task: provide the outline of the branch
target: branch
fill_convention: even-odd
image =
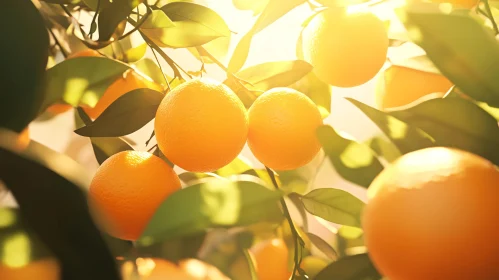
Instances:
[[[495,35],[499,34],[499,29],[497,24],[495,20],[490,7],[489,2],[488,0],[482,0],[483,4],[484,2],[485,9],[487,13],[487,16],[492,23],[495,33]]]

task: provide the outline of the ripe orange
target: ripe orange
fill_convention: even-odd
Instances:
[[[435,97],[443,97],[447,91],[451,88],[452,84],[445,76],[433,73],[420,71],[415,69],[393,65],[387,69],[378,81],[376,89],[376,100],[378,107],[382,110],[406,105],[415,101],[422,97],[433,93]]]
[[[295,90],[288,88],[274,88],[259,96],[249,109],[249,123],[248,144],[255,157],[267,166],[276,170],[291,170],[302,166],[308,163],[313,159],[320,149],[320,144],[316,136],[316,129],[322,124],[322,120],[319,110],[312,100],[305,95]]]
[[[47,258],[36,261],[30,262],[26,265],[21,267],[11,267],[7,265],[0,263],[0,279],[11,280],[43,279],[44,280],[57,280],[61,279],[60,276],[61,273],[59,263],[56,259],[52,258]]]
[[[365,83],[374,77],[385,63],[388,47],[388,37],[384,23],[369,11],[352,11],[346,8],[329,8],[322,11],[313,18],[304,29],[302,33],[302,49],[305,60],[313,65],[315,74],[323,81],[331,85],[341,87],[354,87]]]
[[[127,240],[135,240],[139,237],[157,208],[166,197],[180,188],[180,182],[178,177],[170,166],[161,159],[147,152],[131,151],[123,151],[108,158],[98,169],[91,183],[88,196],[89,205],[110,235]]]
[[[464,280],[486,280],[499,279],[499,259],[496,254],[499,250],[499,171],[492,163],[474,154],[449,148],[438,147],[419,150],[402,156],[378,175],[368,190],[369,200],[363,214],[363,225],[365,242],[372,260],[382,274],[392,280],[439,280],[443,279]]]
[[[224,85],[213,80],[203,78],[186,82],[172,90],[163,100],[157,111],[155,122],[155,133],[159,148],[171,162],[188,171],[207,172],[216,170],[230,163],[241,151],[246,141],[248,129],[248,122],[246,110],[243,104],[231,89]]]
[[[148,88],[153,89],[158,91],[162,91],[161,87],[155,83],[149,80],[132,70],[127,70],[124,74],[108,87],[97,103],[93,108],[85,108],[85,112],[93,119],[95,119],[110,105],[117,99],[126,93],[133,90],[141,88]]]
[[[292,273],[288,267],[288,249],[283,239],[273,239],[261,242],[254,246],[251,250],[254,256],[256,264],[256,272],[259,280],[288,280]]]

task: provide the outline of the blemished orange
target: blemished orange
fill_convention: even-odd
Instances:
[[[282,239],[274,238],[274,239],[263,241],[255,245],[251,250],[255,259],[256,265],[256,273],[259,280],[288,280],[292,273],[288,266],[288,249],[285,243]]]
[[[320,144],[316,135],[316,130],[322,123],[322,119],[319,111],[315,103],[306,95],[293,89],[287,88],[274,88],[264,93],[257,98],[250,108],[248,114],[249,121],[248,144],[250,149],[257,159],[265,165],[276,170],[291,170],[302,166],[310,162],[316,155],[320,149]]]
[[[214,171],[228,164],[240,153],[247,139],[248,127],[247,112],[242,102],[230,88],[214,80],[203,78],[188,81],[180,85],[167,94],[158,108],[155,120],[155,133],[159,148],[170,161],[181,168],[189,171],[202,172]]]
[[[389,42],[386,27],[380,19],[368,11],[362,10],[355,11],[345,8],[327,8],[316,15],[302,31],[302,50],[305,60],[311,64],[317,77],[328,84],[339,87],[353,87],[366,83],[376,75],[385,63]]]
[[[452,84],[445,76],[439,74],[427,72],[400,66],[392,65],[380,76],[376,89],[376,100],[378,108],[383,110],[407,105],[423,97],[431,94],[435,97],[443,97],[447,91],[451,88]]]
[[[123,76],[119,78],[109,86],[93,108],[90,107],[84,108],[85,112],[93,119],[96,119],[108,107],[121,96],[130,91],[141,88],[147,88],[159,91],[162,91],[161,87],[157,84],[147,79],[133,70],[128,70],[124,72]]]
[[[499,238],[499,172],[496,166],[483,158],[465,151],[441,147],[434,147],[411,152],[401,157],[379,174],[368,189],[368,202],[363,212],[362,223],[366,247],[373,262],[382,274],[392,280],[440,280],[444,279],[463,280],[486,280],[499,279]]]
[[[11,280],[43,279],[44,280],[57,280],[61,279],[61,274],[59,262],[53,258],[47,258],[28,263],[27,265],[20,267],[11,267],[4,264],[0,264],[0,279]]]
[[[126,240],[135,240],[139,238],[158,206],[171,194],[181,187],[180,180],[171,167],[162,159],[147,152],[131,151],[124,151],[113,155],[103,162],[95,174],[90,186],[88,197],[90,207],[103,228],[112,236]]]

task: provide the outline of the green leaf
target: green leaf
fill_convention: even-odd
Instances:
[[[86,4],[88,7],[94,11],[98,9],[97,8],[99,1],[100,1],[100,5],[99,10],[101,11],[111,3],[111,1],[109,0],[82,0],[82,2]]]
[[[214,11],[204,6],[186,2],[173,2],[165,5],[160,9],[165,13],[167,17],[173,21],[174,26],[165,28],[151,29],[142,29],[140,30],[161,47],[182,48],[199,46],[209,42],[217,38],[230,36],[230,31],[224,20]]]
[[[141,88],[128,92],[121,96],[108,107],[95,121],[74,131],[81,136],[94,137],[112,137],[128,135],[138,130],[151,121],[155,116],[158,107],[165,95],[157,91],[145,88]]]
[[[76,107],[80,105],[94,106],[105,91],[113,82],[129,68],[129,66],[118,61],[102,57],[78,57],[70,59],[64,61],[47,70],[46,78],[47,88],[47,94],[44,101],[41,112],[54,103],[62,101]]]
[[[361,212],[365,204],[362,201],[351,194],[343,190],[330,188],[322,188],[320,189],[316,189],[302,197],[302,201],[305,207],[308,212],[325,220],[338,224],[359,227],[361,226],[360,218]]]
[[[303,228],[306,230],[308,229],[308,219],[306,211],[304,206],[301,200],[301,195],[297,193],[291,192],[293,193],[289,193],[288,196],[289,200],[293,203],[300,215],[302,219]]]
[[[458,10],[448,13],[442,12],[439,6],[426,3],[421,3],[409,6],[405,12],[401,12],[399,16],[406,26],[413,41],[422,47],[426,52],[428,56],[443,74],[465,93],[476,99],[487,103],[492,106],[499,107],[499,80],[496,75],[499,71],[499,47],[493,33],[467,14]]]
[[[412,126],[386,113],[373,108],[365,104],[350,98],[346,98],[371,119],[381,130],[396,146],[402,154],[404,154],[421,149],[434,146],[434,140],[429,135],[419,128]]]
[[[101,164],[108,158],[113,155],[122,151],[130,150],[134,150],[129,144],[120,138],[116,137],[92,137],[90,138],[94,152],[94,153],[99,164]],[[93,122],[91,120],[81,107],[78,107],[75,112],[75,116],[76,120],[80,119],[85,125],[89,125]]]
[[[148,58],[143,58],[134,64],[137,69],[142,73],[149,77],[155,82],[162,85],[166,85],[167,81],[165,79],[165,75],[164,77],[161,70],[159,67],[152,59]]]
[[[248,266],[250,274],[250,279],[253,280],[258,280],[258,276],[256,270],[256,265],[253,261],[248,249],[244,249],[243,252],[244,257]]]
[[[190,172],[185,172],[179,175],[179,179],[186,185],[191,185],[193,182],[198,181],[201,179],[206,178],[215,177],[212,173],[208,173]]]
[[[114,0],[108,5],[101,9],[98,19],[99,37],[99,41],[107,41],[111,39],[111,37],[120,23],[128,17],[133,9],[140,4],[141,0]]]
[[[435,145],[442,146],[453,147],[474,153],[488,159],[495,164],[499,166],[499,132],[499,128],[497,120],[477,105],[467,100],[460,98],[445,98],[443,99],[433,99],[425,101],[404,110],[392,111],[390,114],[413,126],[421,129],[430,135],[435,141]]]
[[[401,59],[390,58],[390,61],[392,65],[400,66],[425,72],[433,73],[436,74],[441,75],[440,71],[436,68],[432,61],[425,55],[418,55],[420,56],[415,56],[407,58]]]
[[[199,251],[205,241],[207,234],[204,232],[183,236],[145,247],[140,247],[136,248],[139,254],[168,260],[173,262],[177,262],[189,258],[196,258]]]
[[[379,161],[371,149],[366,145],[341,137],[331,126],[325,125],[318,128],[317,132],[318,138],[327,156],[340,176],[347,180],[363,187],[367,188],[378,174],[385,168],[383,166]]]
[[[0,62],[4,70],[0,76],[1,91],[0,114],[0,126],[20,132],[37,116],[44,95],[43,88],[43,81],[48,58],[49,40],[44,21],[37,9],[31,1],[23,0],[15,1],[2,1],[2,8],[4,12],[0,18],[0,26],[2,26],[2,39],[4,43],[0,46],[1,57]]]
[[[80,2],[80,0],[43,0],[41,1],[53,4],[76,4]]]
[[[141,26],[140,28],[143,29],[157,29],[173,27],[175,26],[174,22],[166,15],[164,11],[160,10],[153,10],[149,16]]]
[[[320,272],[313,280],[332,280],[330,279],[339,280],[378,280],[382,279],[382,277],[373,264],[369,258],[368,254],[356,254],[358,255],[349,256],[342,258],[337,261],[332,263]]]
[[[91,180],[91,176],[86,169],[67,156],[56,152],[34,141],[30,142],[26,148],[20,149],[17,143],[18,134],[6,129],[0,129],[0,177],[15,198],[24,220],[47,247],[61,262],[65,278],[78,280],[99,279],[120,280],[114,257],[111,254],[98,229],[95,225],[89,212],[86,196],[86,192]]]
[[[277,222],[282,220],[282,212],[278,206],[278,202],[281,196],[280,192],[268,190],[262,183],[246,176],[240,176],[238,181],[216,178],[209,178],[200,183],[182,189],[172,194],[161,204],[152,218],[138,242],[139,245],[147,245],[179,236],[202,231],[216,227],[244,226],[263,221]]]
[[[378,136],[375,136],[367,141],[366,140],[365,145],[369,146],[371,150],[375,152],[378,156],[382,157],[389,162],[392,162],[401,156],[400,152],[393,142],[392,142],[387,139],[382,135]]]
[[[308,232],[306,234],[314,246],[315,246],[330,259],[334,261],[338,260],[338,254],[334,248],[320,237],[312,233]]]
[[[308,63],[302,60],[296,60],[292,61],[282,61],[268,62],[249,67],[237,73],[237,77],[252,84],[251,88],[255,90],[264,91],[277,87],[286,87],[298,81],[310,72],[313,67]]]
[[[229,176],[242,174],[242,173],[251,169],[250,162],[246,159],[240,156],[236,157],[232,162],[214,172],[217,174],[223,177],[229,177]]]
[[[295,83],[289,86],[289,87],[299,91],[307,95],[317,105],[323,119],[329,116],[331,109],[332,87],[318,79],[316,75],[312,71],[304,77]]]
[[[246,61],[250,48],[252,37],[269,25],[296,7],[306,2],[306,0],[289,0],[285,1],[277,0],[269,0],[269,1],[256,21],[248,33],[244,35],[238,43],[230,60],[228,68],[230,72],[234,73],[240,70]]]
[[[229,74],[227,78],[223,83],[233,90],[235,94],[239,97],[245,106],[246,108],[250,108],[253,103],[256,99],[258,94],[261,94],[261,92],[252,91],[247,88],[247,87],[243,85],[241,81],[237,79],[234,75],[230,74]]]

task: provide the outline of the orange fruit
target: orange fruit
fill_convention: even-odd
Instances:
[[[49,106],[46,111],[52,114],[57,115],[55,114],[60,114],[66,112],[72,108],[72,106],[68,104],[54,104],[50,106]]]
[[[123,76],[119,78],[109,86],[96,104],[93,108],[85,108],[85,112],[93,119],[95,119],[109,106],[120,97],[126,93],[133,90],[141,88],[147,88],[159,91],[162,91],[161,87],[155,83],[149,80],[132,70],[127,70],[129,71],[124,72]]]
[[[254,246],[251,250],[254,256],[256,264],[256,273],[259,280],[288,280],[292,273],[288,267],[288,248],[283,240],[275,238],[270,240],[260,242]]]
[[[59,263],[56,259],[52,258],[48,258],[39,260],[30,262],[24,266],[18,267],[12,267],[5,264],[0,264],[0,279],[11,280],[25,280],[30,279],[53,280],[57,280],[61,279],[61,273]]]
[[[146,152],[132,151],[123,151],[108,158],[98,169],[90,185],[88,197],[90,206],[105,229],[113,236],[127,240],[135,240],[139,237],[157,208],[169,195],[179,189],[181,185],[178,177],[170,166],[158,157]]]
[[[29,144],[31,140],[30,137],[30,132],[29,127],[27,127],[20,133],[19,133],[15,147],[20,151],[20,150],[24,150]]]
[[[157,111],[155,122],[155,132],[158,145],[163,153],[171,162],[188,171],[207,172],[216,170],[230,163],[241,151],[246,141],[248,129],[248,122],[246,110],[243,104],[231,89],[222,84],[210,79],[203,78],[185,82],[174,89],[164,98]]]
[[[402,156],[378,175],[372,183],[368,191],[369,200],[363,212],[362,223],[364,231],[365,244],[374,263],[382,274],[392,280],[439,280],[443,279],[464,280],[486,280],[499,279],[499,238],[499,172],[496,166],[485,159],[470,153],[450,148],[437,147],[419,150]]]
[[[443,97],[447,91],[451,88],[452,84],[445,76],[433,73],[418,70],[394,65],[385,70],[384,75],[380,76],[376,89],[376,100],[377,104],[380,109],[387,109],[407,105],[417,100],[422,97],[432,94],[436,97]]]
[[[250,108],[248,113],[249,121],[248,144],[255,157],[267,166],[276,170],[291,170],[302,166],[308,163],[313,159],[320,149],[320,144],[316,136],[316,130],[322,123],[322,119],[318,109],[311,99],[304,94],[289,88],[274,88],[264,93],[257,98]]]
[[[76,52],[68,56],[67,59],[81,57],[97,57],[102,56],[98,51],[91,49],[87,49],[82,51]]]
[[[388,47],[388,37],[384,23],[370,12],[364,10],[352,11],[346,8],[327,8],[316,15],[302,31],[302,50],[305,60],[312,64],[317,77],[328,84],[339,87],[354,87],[365,83],[374,77],[385,63]]]

